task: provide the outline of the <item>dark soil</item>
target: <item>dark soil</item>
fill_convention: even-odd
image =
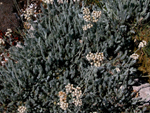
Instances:
[[[0,30],[3,32],[7,32],[5,31],[9,28],[13,30],[16,30],[14,29],[19,28],[20,24],[20,20],[16,18],[17,14],[16,16],[17,13],[14,12],[14,4],[13,0],[0,0]]]
[[[17,29],[21,29],[23,28],[23,24],[19,16],[17,15],[19,15],[18,11],[17,12],[16,5],[17,5],[19,9],[18,10],[22,9],[25,9],[27,6],[27,2],[28,0],[0,0],[0,31],[5,32],[6,32],[8,28],[12,29],[12,31],[15,31]],[[32,3],[35,2],[33,3],[37,2],[35,3],[40,4],[41,0],[29,0],[29,4],[32,2]]]

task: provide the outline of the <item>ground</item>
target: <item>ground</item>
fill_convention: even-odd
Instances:
[[[10,28],[13,30],[19,27],[20,26],[20,22],[19,21],[16,17],[16,16],[13,6],[14,8],[13,0],[0,0],[0,29],[2,32],[6,32],[7,29]]]

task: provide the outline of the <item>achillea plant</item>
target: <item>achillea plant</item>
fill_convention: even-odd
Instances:
[[[84,2],[81,8],[78,2],[74,2],[70,0],[70,2],[57,3],[55,0],[53,4],[47,4],[47,8],[43,8],[41,4],[42,13],[37,15],[37,23],[31,20],[30,23],[34,30],[26,33],[26,37],[21,47],[12,47],[9,49],[10,57],[7,63],[2,67],[0,67],[0,84],[2,87],[0,91],[0,103],[4,105],[1,106],[1,110],[5,110],[2,106],[7,107],[7,112],[16,113],[20,105],[26,107],[25,112],[32,113],[53,113],[57,112],[61,113],[66,112],[70,113],[97,112],[119,112],[117,113],[126,112],[133,112],[142,111],[138,106],[144,103],[138,98],[133,98],[135,93],[132,93],[132,86],[134,83],[134,79],[139,76],[136,73],[136,69],[133,67],[137,60],[130,58],[129,51],[131,42],[130,40],[130,30],[128,24],[127,25],[128,16],[123,14],[128,12],[128,15],[133,16],[138,7],[130,8],[131,5],[141,6],[137,1],[131,0],[123,3],[122,0],[113,0],[113,2],[117,4],[112,4],[113,10],[111,10],[111,1],[104,3],[104,7],[100,8],[94,5],[91,12],[89,9],[91,15],[92,11],[99,12],[98,18],[99,18],[97,22],[90,21],[90,22],[85,21],[84,16],[84,9],[89,7],[84,7]],[[86,30],[82,29],[83,26],[88,24],[92,25]],[[128,4],[128,7],[120,7],[120,4],[124,5]],[[112,14],[118,15],[115,19]],[[121,9],[115,9],[116,5]],[[91,65],[91,62],[95,63],[97,65]],[[91,56],[87,55],[91,52]]]

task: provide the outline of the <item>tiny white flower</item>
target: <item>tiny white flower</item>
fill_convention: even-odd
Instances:
[[[115,68],[117,72],[120,72],[120,69],[119,68]]]
[[[34,10],[30,8],[27,8],[26,11],[27,13],[26,14],[30,16],[31,15],[33,15]]]
[[[142,40],[142,41],[144,45],[145,47],[147,43],[145,40],[144,40]]]
[[[87,28],[90,28],[94,26],[91,24],[87,24]]]
[[[138,60],[139,55],[134,53],[134,55],[133,53],[130,57],[136,60],[137,58]]]
[[[53,3],[53,0],[42,0],[43,2],[48,4]]]
[[[0,38],[0,45],[3,44],[5,44],[4,40]]]
[[[144,46],[143,42],[140,42],[138,46],[138,48],[143,48]]]
[[[80,43],[83,43],[83,40],[79,40]]]
[[[144,48],[142,47],[146,46],[147,42],[145,40],[141,40],[143,41],[139,43],[138,48]]]
[[[11,29],[7,29],[7,32],[12,32],[12,30]]]
[[[82,28],[84,31],[88,29],[86,25],[85,24]]]
[[[23,48],[23,45],[22,47],[20,42],[18,42],[16,46],[16,47]]]
[[[5,36],[6,36],[10,37],[11,35],[12,30],[11,29],[7,29],[7,33],[6,31]]]
[[[5,62],[6,61],[1,61],[2,66],[4,66]]]
[[[8,32],[6,32],[5,35],[6,36],[10,37],[12,35]]]

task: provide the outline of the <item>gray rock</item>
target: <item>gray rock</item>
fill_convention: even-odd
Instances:
[[[139,91],[139,97],[143,99],[142,100],[146,102],[150,101],[150,84],[148,83],[144,83],[146,84],[142,84],[139,86],[133,86],[133,90]]]

